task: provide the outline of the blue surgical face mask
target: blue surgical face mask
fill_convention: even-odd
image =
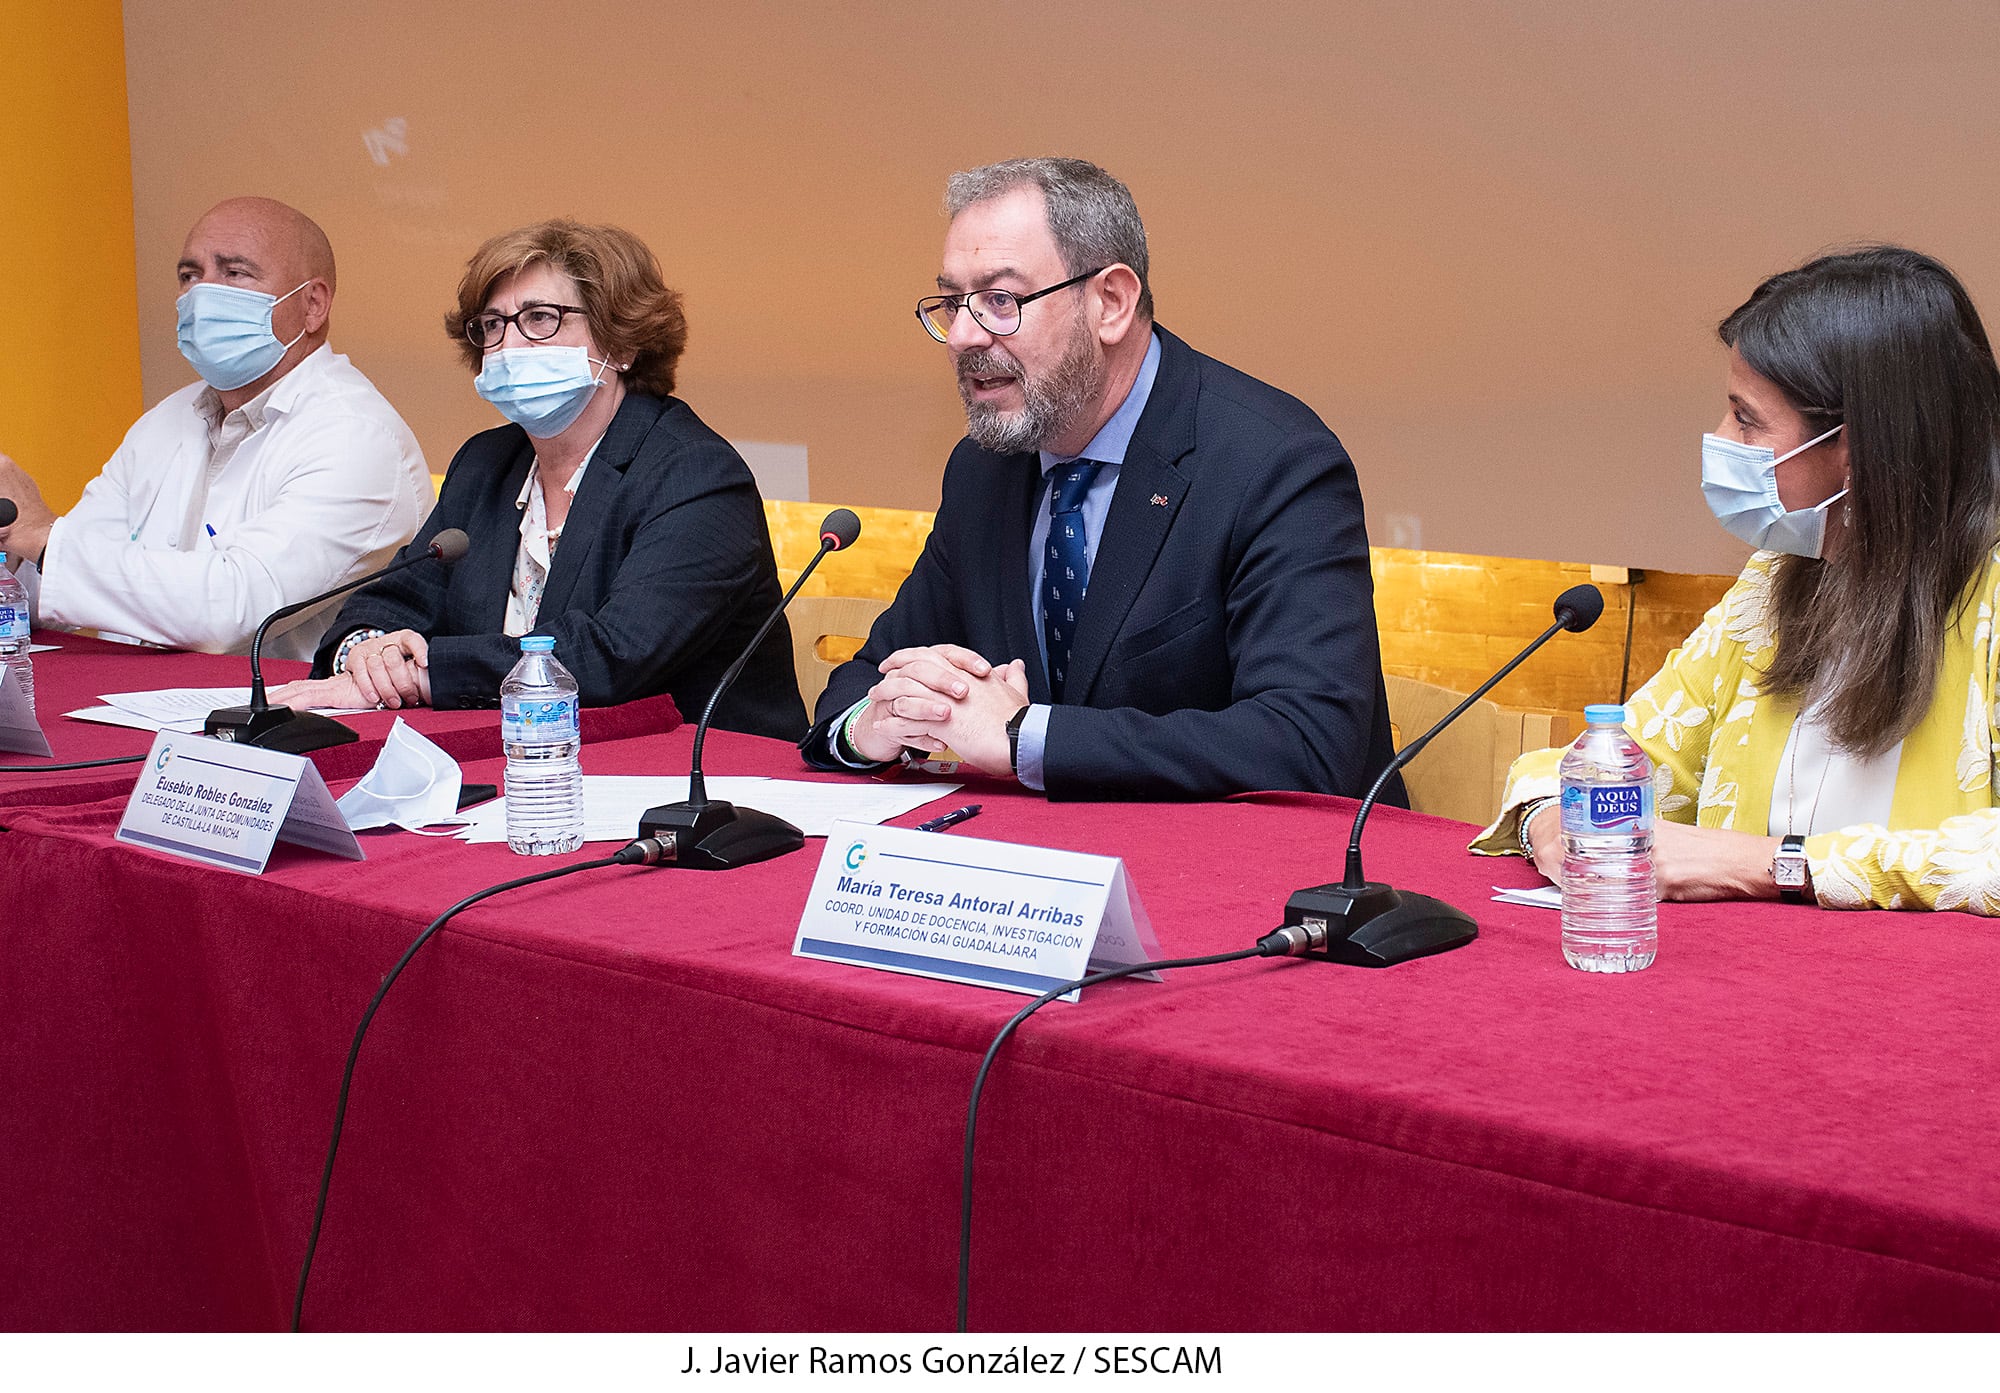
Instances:
[[[611,364],[591,357],[582,346],[529,345],[489,352],[473,385],[480,396],[535,438],[555,437],[574,423],[589,403]]]
[[[218,390],[229,391],[257,380],[277,365],[291,347],[304,337],[305,329],[289,343],[278,341],[272,331],[274,306],[304,288],[308,281],[281,296],[210,282],[197,283],[177,299],[178,343],[181,352],[204,380]]]
[[[1814,507],[1788,511],[1778,497],[1776,466],[1831,437],[1844,427],[1839,425],[1780,457],[1770,447],[1752,446],[1711,434],[1704,435],[1702,450],[1702,491],[1715,517],[1729,533],[1755,548],[1810,558],[1821,557],[1828,509],[1849,492],[1845,487]]]

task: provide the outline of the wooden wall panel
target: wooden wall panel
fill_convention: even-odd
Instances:
[[[934,520],[934,513],[879,507],[854,507],[863,527],[856,545],[827,557],[808,581],[800,595],[831,595],[891,599],[912,569]],[[764,505],[782,585],[789,587],[818,548],[821,523],[835,505],[819,502],[766,500]]]
[[[1554,598],[1567,588],[1590,581],[1589,565],[1374,547],[1372,557],[1384,670],[1467,693],[1552,622]],[[1633,607],[1632,687],[1649,677],[1730,585],[1735,577],[1648,571],[1636,586],[1601,585],[1606,607],[1596,626],[1583,634],[1560,634],[1492,692],[1490,698],[1509,706],[1574,713],[1590,702],[1617,701],[1628,608]]]

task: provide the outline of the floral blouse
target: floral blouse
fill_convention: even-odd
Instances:
[[[1946,637],[1933,705],[1903,742],[1888,825],[1857,825],[1809,837],[1805,844],[1815,894],[1822,907],[1955,909],[2000,916],[2000,806],[1995,806],[1996,752],[2000,752],[2000,657],[1994,642],[1995,613],[2000,607],[2000,547],[1972,583],[1971,601]],[[1653,760],[1657,815],[1676,822],[1764,833],[1780,759],[1800,709],[1796,699],[1758,693],[1755,682],[1776,648],[1767,613],[1773,553],[1760,552],[1680,648],[1628,703],[1627,728]],[[1510,769],[1500,817],[1471,844],[1481,854],[1519,853],[1518,820],[1525,805],[1558,792],[1559,749],[1523,754]]]

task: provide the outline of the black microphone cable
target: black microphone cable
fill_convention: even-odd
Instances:
[[[1101,971],[1057,985],[1021,1009],[1003,1025],[986,1052],[974,1081],[967,1114],[962,1173],[958,1280],[957,1333],[968,1332],[972,1234],[974,1151],[978,1112],[987,1077],[1000,1049],[1022,1023],[1044,1006],[1073,990],[1149,971],[1218,965],[1254,957],[1278,957],[1296,955],[1313,946],[1324,947],[1323,931],[1317,944],[1308,943],[1306,930],[1282,928],[1259,939],[1254,947],[1205,956],[1147,961]]]
[[[1621,704],[1625,701],[1630,691],[1629,683],[1634,636],[1634,623],[1636,611],[1636,591],[1644,576],[1644,571],[1630,568],[1626,585],[1627,615],[1619,688]]]
[[[315,1210],[296,1291],[290,1331],[299,1332],[309,1276],[321,1230],[354,1071],[363,1039],[374,1016],[391,986],[418,951],[454,916],[477,903],[504,892],[592,870],[616,866],[657,864],[663,848],[656,840],[648,838],[631,842],[613,855],[552,869],[493,885],[467,896],[445,910],[418,935],[387,974],[362,1015],[345,1063],[325,1165],[316,1198]]]
[[[0,765],[0,773],[17,772],[62,772],[142,762],[147,758],[147,753],[82,761],[41,765]]]

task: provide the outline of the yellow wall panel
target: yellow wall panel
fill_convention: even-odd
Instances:
[[[5,38],[6,100],[0,109],[0,231],[14,274],[0,302],[0,450],[24,465],[58,512],[70,506],[119,442],[141,407],[134,225],[122,10],[118,0],[0,0],[0,32]],[[171,295],[171,266],[161,268],[161,293]]]

